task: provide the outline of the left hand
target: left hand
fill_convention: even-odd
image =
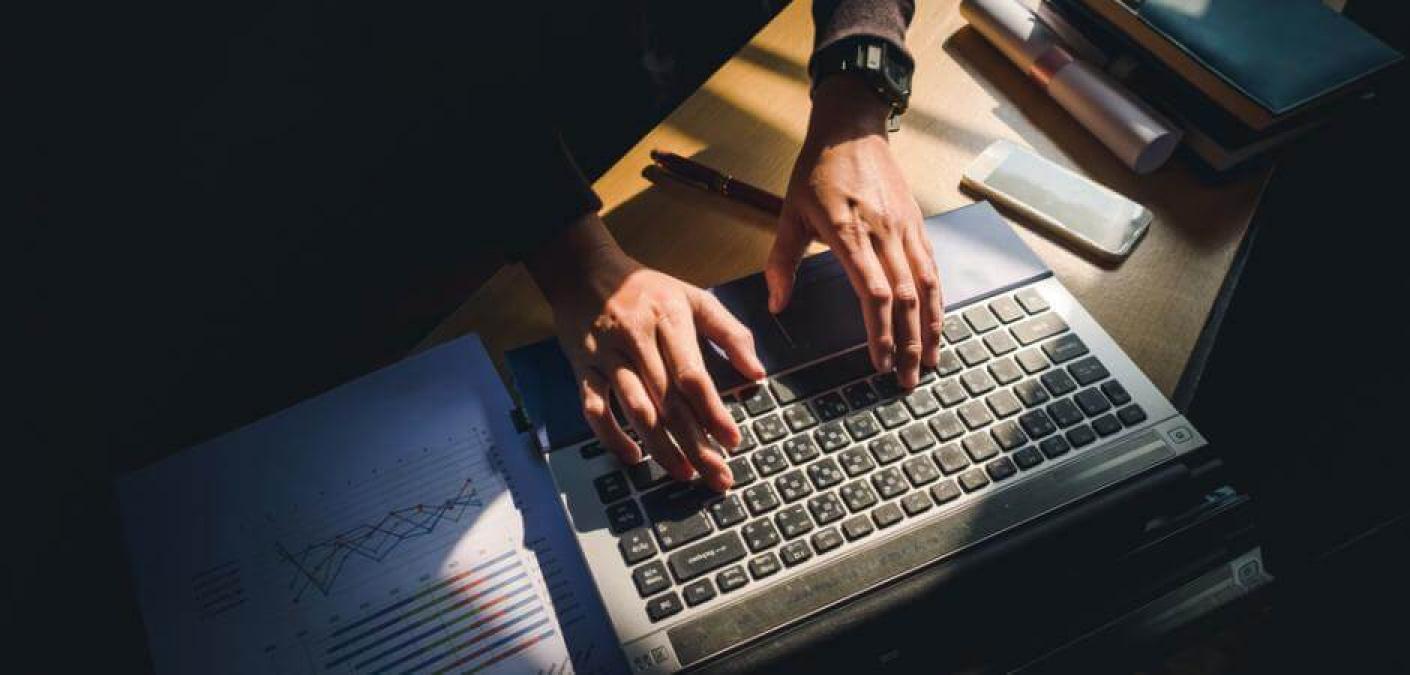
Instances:
[[[770,292],[769,307],[776,314],[788,305],[796,269],[809,243],[816,237],[831,247],[846,271],[862,307],[873,365],[882,373],[895,369],[900,385],[909,390],[918,384],[921,364],[934,368],[938,360],[943,308],[933,251],[923,228],[921,212],[891,152],[885,123],[890,109],[857,77],[837,74],[822,81],[816,89],[807,135],[790,179],[776,237],[765,271]]]

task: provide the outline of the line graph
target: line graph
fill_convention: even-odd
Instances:
[[[274,543],[278,556],[296,569],[296,575],[291,583],[297,601],[311,587],[327,596],[347,560],[356,556],[380,563],[406,540],[431,534],[443,522],[456,523],[473,507],[478,508],[484,505],[476,491],[473,479],[465,478],[455,495],[433,505],[420,503],[387,512],[375,523],[363,523],[306,546],[297,551],[291,551],[278,541]]]

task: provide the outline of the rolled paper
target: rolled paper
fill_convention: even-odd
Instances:
[[[1181,132],[1123,87],[1070,53],[1056,34],[1048,28],[1019,0],[961,0],[960,13],[975,29],[1040,86],[1070,114],[1137,174],[1146,174],[1161,166],[1173,152],[1181,137]]]

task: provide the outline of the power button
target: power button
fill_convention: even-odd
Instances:
[[[1168,436],[1171,442],[1178,445],[1182,445],[1190,442],[1193,438],[1193,431],[1187,426],[1182,425],[1174,428],[1168,432]]]

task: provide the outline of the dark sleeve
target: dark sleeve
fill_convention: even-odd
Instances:
[[[914,14],[914,0],[815,0],[813,7],[813,14],[815,26],[815,54],[838,41],[855,36],[871,36],[886,39],[902,50],[906,49],[905,34]]]
[[[519,261],[584,214],[599,210],[602,204],[557,132],[547,123],[539,132],[521,140],[515,174],[533,177],[540,193],[528,196],[524,204],[526,211],[515,223],[494,229],[493,236],[507,260]]]

